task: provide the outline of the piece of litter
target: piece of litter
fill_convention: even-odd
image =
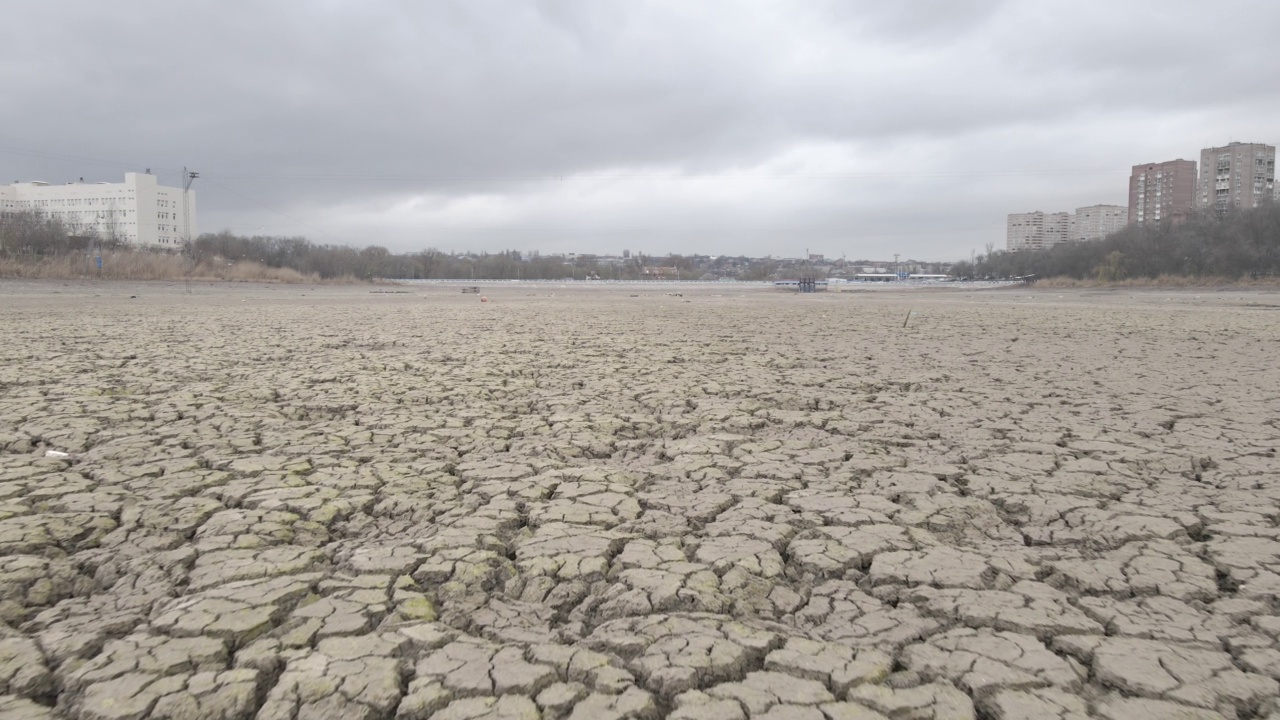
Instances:
[[[66,458],[70,457],[70,453],[54,450],[47,450],[45,453],[45,457],[60,458]]]

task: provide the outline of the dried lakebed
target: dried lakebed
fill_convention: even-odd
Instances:
[[[793,718],[802,720],[992,718],[1280,718],[1280,371],[1280,315],[1274,293],[1025,291],[790,295],[754,289],[567,288],[549,285],[486,289],[488,304],[444,286],[391,295],[360,288],[2,283],[0,295],[0,718],[426,719]]]

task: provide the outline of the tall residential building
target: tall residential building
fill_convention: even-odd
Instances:
[[[1128,224],[1152,225],[1182,222],[1192,211],[1195,203],[1196,161],[1178,159],[1170,161],[1133,166],[1129,186]]]
[[[1266,200],[1272,200],[1276,197],[1275,176],[1275,147],[1266,144],[1233,142],[1226,146],[1204,149],[1201,153],[1201,172],[1198,184],[1197,205],[1202,208],[1224,212],[1230,208],[1248,209],[1256,207]]]
[[[1070,222],[1069,241],[1080,241],[1100,240],[1124,228],[1128,221],[1128,208],[1123,206],[1099,204],[1092,206],[1077,208]]]
[[[1129,178],[1129,224],[1150,225],[1165,223],[1179,223],[1186,219],[1196,204],[1196,160],[1179,159],[1159,163],[1150,163],[1134,166]]]
[[[1047,213],[1036,211],[1029,213],[1014,213],[1007,216],[1007,240],[1006,249],[1010,251],[1041,249],[1068,241],[1070,222],[1069,212]]]
[[[123,183],[89,183],[79,182],[56,185],[38,181],[18,183],[0,187],[0,214],[34,210],[48,217],[62,220],[74,234],[95,234],[104,239],[114,239],[138,246],[172,248],[181,246],[188,232],[192,238],[196,237],[195,193],[188,190],[185,206],[190,222],[184,219],[183,189],[159,185],[156,177],[148,173],[126,173]]]

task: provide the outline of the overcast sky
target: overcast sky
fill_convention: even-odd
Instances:
[[[199,231],[306,236],[315,242],[419,249],[799,255],[808,251],[855,258],[957,259],[1004,241],[1007,212],[1062,211],[1097,203],[1126,204],[1130,165],[1179,158],[1198,160],[1200,148],[1234,141],[1280,142],[1280,3],[1266,1],[842,0],[750,1],[540,0],[212,2],[45,0],[6,4],[0,14],[0,179],[121,181],[123,171],[152,168],[164,184],[176,185],[183,165],[198,171]]]

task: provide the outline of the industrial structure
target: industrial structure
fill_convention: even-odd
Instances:
[[[188,189],[195,174],[184,171],[183,187],[160,186],[156,177],[148,173],[126,173],[122,183],[88,183],[81,181],[62,184],[52,184],[40,181],[21,182],[0,186],[0,214],[35,211],[47,217],[62,221],[72,235],[92,236],[102,240],[126,243],[133,246],[178,249],[196,232],[196,207],[194,194]]]

